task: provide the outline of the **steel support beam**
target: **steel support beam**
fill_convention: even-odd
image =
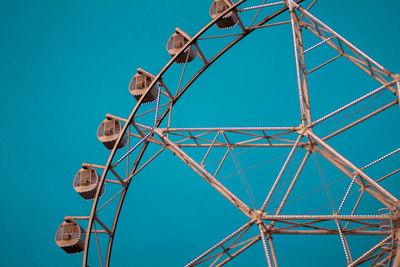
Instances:
[[[323,147],[328,151],[334,155],[339,159],[360,176],[366,181],[378,192],[388,199],[388,202],[390,202],[398,208],[400,207],[400,201],[380,185],[353,164],[348,160],[341,155],[335,150],[311,131],[307,130],[308,135],[314,139],[317,143]]]
[[[180,148],[159,130],[154,130],[160,137],[167,146],[167,148],[172,152],[190,167],[204,179],[208,183],[213,187],[219,192],[233,204],[247,216],[251,218],[252,209],[244,203],[224,186],[213,176],[195,161]]]

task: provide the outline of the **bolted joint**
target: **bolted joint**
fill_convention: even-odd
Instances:
[[[256,224],[259,225],[263,223],[262,220],[264,213],[262,210],[258,210],[253,212],[252,213],[253,219]]]
[[[315,146],[316,148],[316,143],[314,142],[308,142],[305,146],[304,148],[311,153],[315,152],[316,151]]]
[[[307,134],[306,133],[308,129],[308,127],[303,123],[301,123],[296,129],[296,131],[298,134],[303,136]]]
[[[295,5],[293,1],[294,0],[284,0],[285,5],[289,8],[290,12],[291,11],[294,9]]]

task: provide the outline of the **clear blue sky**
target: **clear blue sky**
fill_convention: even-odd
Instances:
[[[0,266],[80,266],[81,255],[67,255],[53,243],[55,231],[65,215],[89,215],[91,202],[85,201],[72,189],[72,180],[82,162],[105,164],[108,153],[96,138],[96,130],[106,113],[127,117],[136,102],[128,91],[128,83],[139,66],[155,75],[170,58],[165,49],[166,42],[177,25],[192,36],[210,20],[208,10],[212,1],[179,0],[167,1],[103,1],[47,1],[1,0],[0,5],[0,88],[2,123],[1,184],[0,193],[2,241],[0,247]],[[169,153],[164,153],[156,162],[142,173],[131,187],[122,213],[113,253],[113,266],[182,266],[244,223],[245,218],[190,170]],[[283,26],[275,29],[264,30],[249,37],[226,54],[197,81],[177,105],[176,126],[271,126],[283,124],[299,125],[298,118],[291,115],[298,113],[294,60],[290,28]],[[338,1],[319,1],[312,12],[334,29],[394,73],[400,72],[399,19],[400,2],[394,0],[376,1]],[[399,147],[398,106],[342,138],[333,139],[331,144],[361,166]],[[367,76],[353,68],[337,64],[328,72],[312,80],[311,99],[318,117],[378,87],[376,82],[370,82]],[[345,260],[338,236],[321,239],[284,236],[277,240],[278,256],[282,266],[335,266],[344,265]],[[283,159],[270,167],[247,174],[260,201],[265,197],[270,180],[258,182],[267,173],[277,174]],[[246,261],[252,261],[251,266],[264,266],[265,259],[259,243],[228,266],[246,266]],[[371,170],[370,175],[377,178],[400,165],[398,157],[384,165],[385,169]],[[250,167],[264,161],[258,153],[239,157],[243,166]],[[354,250],[359,254],[367,249],[359,239],[354,241]],[[325,171],[332,181],[341,176],[327,165]],[[394,195],[399,196],[399,183],[387,184]],[[316,199],[321,206],[328,202],[323,191]],[[322,183],[317,172],[309,170],[309,178],[314,175],[319,187]],[[306,182],[300,188],[299,196],[311,190]],[[320,262],[313,264],[306,262],[311,256]],[[326,255],[338,255],[326,262]],[[288,153],[278,151],[270,157]]]

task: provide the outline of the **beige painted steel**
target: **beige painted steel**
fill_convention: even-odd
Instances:
[[[305,70],[305,54],[312,49],[304,50],[302,46],[302,31],[306,29],[323,40],[315,46],[326,44],[332,47],[349,60],[383,85],[391,84],[386,88],[395,93],[392,85],[396,82],[387,82],[395,76],[309,13],[308,8],[304,9],[291,0],[251,7],[255,9],[275,5],[283,5],[282,9],[265,18],[255,25],[245,26],[238,16],[236,22],[234,16],[240,11],[237,6],[247,1],[241,0],[234,4],[229,0],[215,0],[215,13],[210,11],[213,21],[208,24],[192,38],[178,28],[168,41],[167,48],[172,58],[156,77],[138,68],[137,78],[130,80],[130,92],[136,94],[137,103],[128,119],[124,119],[111,115],[102,123],[103,131],[98,130],[98,138],[108,149],[112,150],[99,183],[96,188],[91,216],[69,217],[69,219],[88,219],[88,231],[86,235],[83,267],[87,265],[90,237],[92,233],[99,234],[109,234],[105,266],[109,266],[112,245],[118,218],[129,183],[136,174],[166,148],[170,150],[244,213],[250,220],[248,226],[258,222],[260,234],[241,243],[237,251],[230,254],[223,246],[224,242],[220,242],[212,249],[221,248],[225,250],[220,256],[227,255],[227,258],[214,262],[217,267],[228,262],[257,242],[261,239],[268,251],[265,235],[267,237],[273,261],[269,261],[268,265],[278,265],[272,242],[272,236],[276,234],[325,235],[390,235],[389,231],[379,228],[398,218],[394,215],[382,216],[366,215],[360,216],[354,215],[359,200],[350,215],[327,214],[314,216],[281,214],[287,198],[296,182],[309,155],[316,152],[322,155],[351,178],[357,173],[355,181],[361,188],[363,193],[367,192],[389,208],[397,209],[398,200],[364,173],[326,144],[326,140],[366,120],[393,105],[395,102],[376,111],[322,139],[314,135],[312,127],[317,125],[311,121],[311,105],[308,97],[307,76],[338,58],[327,61],[311,71]],[[254,30],[273,25],[287,24],[287,21],[264,25],[268,21],[282,13],[290,9],[291,20],[297,65],[298,83],[303,124],[298,127],[282,130],[300,135],[307,135],[308,142],[298,142],[297,146],[308,151],[276,213],[267,215],[261,210],[256,211],[251,209],[231,192],[202,166],[210,150],[217,147],[228,147],[225,158],[233,147],[295,147],[293,138],[283,137],[279,134],[267,135],[262,127],[254,127],[254,133],[241,129],[207,129],[215,132],[215,137],[202,140],[205,129],[195,128],[170,129],[172,108],[174,104],[193,82],[217,59],[230,48]],[[196,41],[215,23],[220,29],[236,25],[237,22],[240,26],[242,31],[234,41],[230,43],[213,57],[206,59]],[[156,92],[159,87],[166,89],[160,93],[167,96],[170,102],[161,105],[167,108],[158,115],[159,107],[143,113],[156,112],[154,126],[136,124],[135,114],[141,104],[156,100]],[[144,144],[131,169],[127,163],[126,180],[115,171],[121,161],[129,159],[130,149],[128,144],[128,152],[119,160],[113,163],[113,159],[116,150],[123,147],[127,142],[127,138],[139,139]],[[161,78],[173,63],[185,63],[177,91],[174,95],[168,90]],[[120,197],[112,227],[99,220],[97,212],[116,197]],[[192,61],[197,54],[205,65],[187,83],[181,86],[182,77],[185,73],[186,63]],[[98,209],[97,207],[98,200],[102,193],[102,186],[107,182],[118,184],[123,188]],[[208,151],[200,165],[181,149],[184,147],[207,147]],[[143,165],[138,165],[148,143],[158,144],[162,148]],[[217,140],[219,134],[224,135],[240,132],[243,139],[236,143],[231,143],[227,138],[223,143]],[[346,226],[339,229],[322,227],[317,224],[323,221],[346,221]],[[168,115],[168,128],[157,128],[161,122]],[[345,51],[333,42],[337,39],[351,51]],[[118,181],[105,178],[109,170],[117,177]],[[348,227],[350,221],[359,226],[352,228]],[[106,126],[106,122],[112,120],[119,122]],[[139,134],[130,132],[131,124]],[[303,21],[304,18],[311,20],[315,25]],[[136,81],[140,81],[142,85],[136,88]],[[97,231],[95,223],[103,227]],[[326,36],[326,32],[332,33],[334,37]],[[223,3],[217,9],[217,2]],[[156,139],[155,133],[163,140]],[[277,227],[278,222],[285,225]],[[240,235],[249,228],[245,227]],[[198,265],[196,259],[192,265]],[[366,186],[364,180],[370,182]],[[296,12],[302,12],[300,17]],[[123,128],[120,121],[125,123]],[[317,143],[324,149],[318,148]],[[103,133],[106,129],[108,135]],[[100,247],[97,241],[99,253]],[[269,221],[269,225],[264,224]]]
[[[400,219],[399,219],[395,221],[394,235],[395,243],[396,241],[395,251],[395,255],[393,263],[393,267],[400,267]]]

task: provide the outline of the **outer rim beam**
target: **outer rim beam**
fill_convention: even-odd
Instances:
[[[228,50],[237,43],[260,26],[265,24],[270,20],[287,10],[288,8],[284,7],[264,19],[251,29],[241,35],[224,48],[201,69],[197,74],[193,76],[187,84],[182,88],[180,93],[170,102],[169,109],[165,110],[158,121],[158,125],[161,123],[173,106],[192,83],[211,65]],[[143,100],[147,95],[158,79],[162,81],[162,76],[174,62],[174,58],[172,58],[163,68],[156,77],[153,84],[149,85],[149,90],[142,96],[132,111],[127,121],[133,122],[133,119]],[[125,197],[130,183],[128,182],[126,186],[126,189],[121,196],[119,205],[114,218],[113,228],[113,232],[115,232],[122,206]],[[216,22],[219,19],[217,17],[197,33],[187,45],[188,46],[193,42],[194,42]],[[88,256],[88,249],[91,235],[87,234],[83,259],[83,267],[86,267]],[[109,239],[109,243],[107,251],[107,255],[106,266],[109,266],[114,236],[114,235]],[[106,167],[110,165],[115,154],[117,145],[115,146],[111,153],[107,162]],[[98,200],[100,193],[99,189],[92,207],[92,214],[96,209]],[[227,13],[246,1],[247,0],[241,0],[225,12]],[[122,133],[116,144],[121,142],[122,136],[126,132],[128,123],[122,128]],[[140,159],[142,156],[148,143],[145,143],[137,162],[139,163]],[[105,179],[107,175],[107,171],[103,172],[101,186]],[[90,231],[93,220],[89,219],[88,228]],[[296,2],[300,3],[305,0],[299,0]],[[236,255],[240,254],[242,251],[236,253]],[[180,55],[177,53],[176,57]],[[250,246],[255,243],[256,242],[250,244]],[[221,17],[225,14],[221,14]],[[182,49],[183,52],[186,49]]]
[[[158,81],[162,79],[162,76],[174,62],[175,58],[179,56],[186,48],[193,43],[205,32],[213,25],[215,24],[219,17],[210,22],[202,29],[187,43],[185,48],[168,62],[159,73],[154,80],[145,94],[143,94],[141,98],[134,107],[127,121],[132,123],[134,117],[142,102],[150,91],[150,90]],[[158,121],[158,124],[160,124],[174,104],[192,83],[213,63],[223,54],[238,42],[257,28],[250,29],[241,35],[224,48],[213,58],[195,75],[192,78],[175,98],[174,98],[169,107],[162,115]],[[98,201],[100,194],[100,190],[97,190],[95,199],[93,203],[88,225],[82,264],[83,267],[87,266],[90,239],[91,235],[90,234],[93,223],[93,217],[96,210]],[[108,171],[108,167],[110,166],[115,154],[117,146],[121,141],[122,137],[127,130],[129,123],[126,123],[123,128],[121,134],[112,150],[105,166],[105,170],[102,175],[99,188],[103,186]],[[261,26],[282,13],[288,9],[285,7],[262,20],[255,26]],[[120,203],[116,213],[113,225],[116,227],[123,201],[127,191],[126,189],[121,197]],[[109,266],[111,252],[113,241],[113,236],[109,239],[106,266]],[[224,13],[220,15],[220,18],[238,6],[247,0],[240,0]],[[298,0],[299,3],[305,0]],[[141,153],[145,151],[142,149]],[[138,159],[140,160],[141,155]],[[127,186],[128,189],[129,182]]]
[[[111,236],[110,236],[107,249],[106,264],[107,267],[110,265],[110,256],[112,251],[113,243],[115,236],[118,221],[120,213],[121,212],[125,197],[126,197],[127,191],[132,180],[133,179],[127,179],[125,188],[121,194],[121,195],[116,212],[114,218],[112,228],[113,235]],[[131,173],[134,173],[145,151],[148,144],[148,142],[145,142],[144,145],[139,153],[138,159],[136,163],[132,169]]]
[[[232,45],[227,46],[225,50],[221,51],[213,61],[203,69],[199,72],[199,74],[192,78],[192,79],[185,88],[181,92],[178,96],[178,99],[182,94],[199,75],[211,64],[221,55],[240,40],[246,35],[252,31],[250,28],[250,31],[245,34],[232,43]],[[121,140],[121,137],[118,140],[116,145],[111,153],[108,161],[106,166],[106,170],[103,173],[101,185],[104,183],[107,174],[108,168],[114,156],[117,144],[119,144]],[[84,259],[83,266],[86,266],[87,260],[88,247],[90,236],[88,233],[85,245]],[[170,62],[165,66],[158,76],[156,80],[160,80],[162,75],[169,67],[173,63],[174,58],[172,58]],[[143,95],[141,99],[135,107],[132,112],[129,120],[127,121],[132,121],[133,116],[140,105],[142,101],[147,95]],[[107,257],[107,266],[109,265],[109,261],[112,244],[112,237],[110,239]],[[93,205],[92,212],[96,209],[98,199],[99,191],[98,191]],[[91,213],[88,229],[90,230],[92,226],[93,222],[93,217]],[[207,30],[210,26],[214,24],[216,20],[211,21],[203,30]],[[260,24],[261,25],[267,22],[268,20],[281,13],[281,11],[273,16],[268,17],[265,21]],[[115,227],[118,220],[119,211],[115,215],[114,223]],[[123,199],[127,191],[123,191],[122,202],[118,209],[122,206]],[[242,0],[235,4],[235,7],[246,1]],[[126,131],[127,127],[124,125],[122,137]],[[201,30],[196,36],[196,38],[202,34]],[[225,12],[227,13],[230,11],[228,10]],[[161,117],[163,118],[166,116],[164,115]],[[160,123],[162,119],[158,121]],[[174,103],[176,100],[174,98]],[[168,111],[164,113],[165,115]],[[90,233],[90,231],[87,232]]]

